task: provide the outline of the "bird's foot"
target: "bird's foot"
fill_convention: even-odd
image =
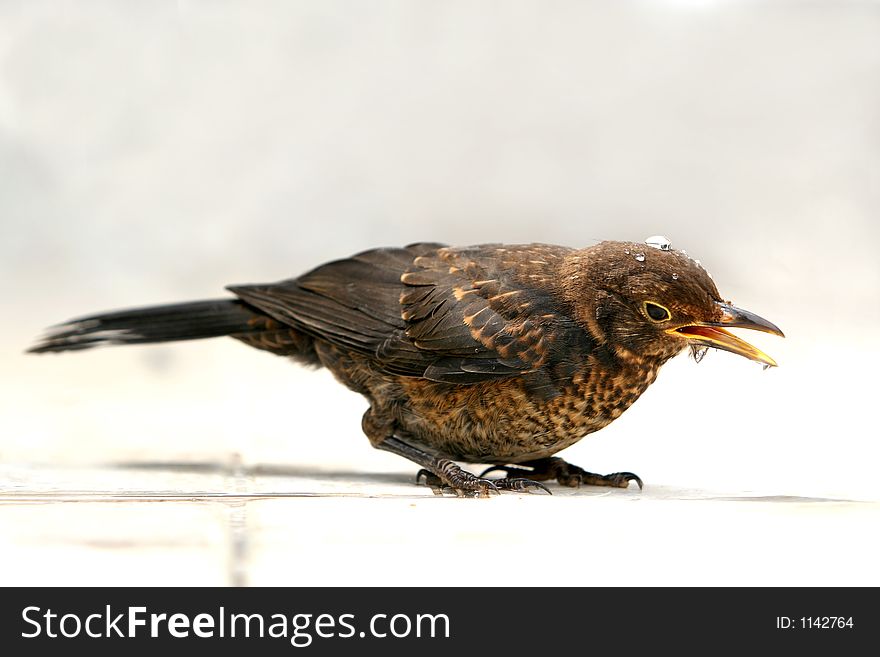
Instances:
[[[517,492],[534,493],[541,491],[545,492],[552,496],[552,492],[545,486],[539,482],[532,479],[519,477],[515,478],[510,477],[506,477],[501,479],[489,480],[500,490],[512,491]]]
[[[621,472],[603,475],[588,472],[557,457],[551,457],[522,463],[532,469],[527,469],[520,467],[497,465],[489,468],[480,475],[484,477],[489,473],[495,471],[504,472],[508,478],[526,478],[533,481],[546,481],[555,479],[558,483],[564,486],[577,488],[583,485],[590,485],[623,488],[627,488],[631,481],[635,481],[641,490],[644,482],[632,472]]]
[[[491,480],[476,476],[467,471],[450,461],[443,459],[438,462],[438,468],[439,474],[427,469],[423,469],[418,472],[416,478],[418,484],[424,476],[426,485],[430,487],[436,496],[450,493],[460,497],[485,497],[505,491],[522,492],[530,493],[539,490],[551,493],[548,489],[538,482],[523,478],[507,478],[495,480]]]
[[[435,495],[453,494],[459,497],[488,497],[493,494],[500,494],[498,487],[489,480],[478,477],[449,462],[440,461],[443,465],[442,476],[427,469],[421,469],[416,476],[416,482],[420,483],[424,476],[426,485],[430,487]]]

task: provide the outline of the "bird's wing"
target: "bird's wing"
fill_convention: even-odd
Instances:
[[[228,288],[245,301],[278,320],[337,345],[368,356],[381,371],[437,381],[466,384],[533,372],[548,362],[560,341],[570,342],[572,332],[581,332],[548,290],[529,283],[529,277],[545,277],[559,254],[534,256],[534,246],[517,249],[492,245],[467,249],[449,249],[437,244],[416,244],[400,249],[377,249],[322,266],[298,278],[271,285],[233,286]]]
[[[243,300],[279,321],[337,345],[368,355],[375,355],[377,346],[395,335],[404,333],[405,323],[400,314],[401,275],[420,254],[440,248],[440,244],[415,244],[404,248],[377,249],[325,264],[300,277],[272,284],[238,285],[227,288]]]

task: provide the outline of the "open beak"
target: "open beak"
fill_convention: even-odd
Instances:
[[[746,328],[785,337],[783,333],[777,326],[755,314],[720,302],[716,304],[722,313],[721,319],[717,321],[697,323],[667,330],[670,334],[687,339],[691,345],[710,347],[731,352],[770,366],[777,366],[776,361],[760,350],[729,332],[722,327]]]

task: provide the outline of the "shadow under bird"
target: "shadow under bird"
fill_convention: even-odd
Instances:
[[[772,367],[775,360],[726,330],[733,326],[784,336],[775,325],[722,299],[711,277],[700,264],[659,236],[642,243],[607,241],[583,249],[541,244],[450,247],[430,242],[371,250],[320,266],[301,276],[276,283],[228,286],[236,297],[133,309],[87,316],[54,327],[29,351],[37,353],[81,350],[104,344],[137,344],[231,336],[250,346],[309,365],[327,367],[345,386],[365,396],[370,404],[361,425],[373,446],[414,461],[434,491],[481,497],[500,490],[526,491],[547,490],[539,481],[555,480],[565,486],[593,485],[623,487],[642,481],[630,471],[598,476],[552,455],[615,420],[653,383],[662,364],[689,346],[697,355],[709,347],[728,351]],[[454,461],[493,465],[479,477],[459,467]],[[493,469],[503,472],[504,478],[485,478]]]

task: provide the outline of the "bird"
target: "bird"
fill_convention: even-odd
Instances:
[[[39,353],[85,350],[99,345],[158,343],[228,336],[252,347],[310,366],[327,368],[342,384],[365,397],[369,404],[361,428],[373,447],[402,456],[418,466],[417,483],[423,478],[435,493],[482,498],[502,492],[551,492],[542,481],[572,487],[591,485],[623,488],[644,482],[632,472],[594,474],[553,455],[619,418],[655,380],[662,365],[689,347],[698,359],[709,348],[727,351],[770,367],[778,365],[772,358],[726,329],[737,327],[785,336],[776,325],[723,299],[703,265],[660,235],[641,242],[605,241],[581,249],[547,244],[487,244],[459,247],[430,242],[367,250],[320,266],[298,277],[267,284],[229,285],[231,297],[135,308],[80,317],[51,327],[28,352]],[[458,463],[490,465],[476,476]]]

